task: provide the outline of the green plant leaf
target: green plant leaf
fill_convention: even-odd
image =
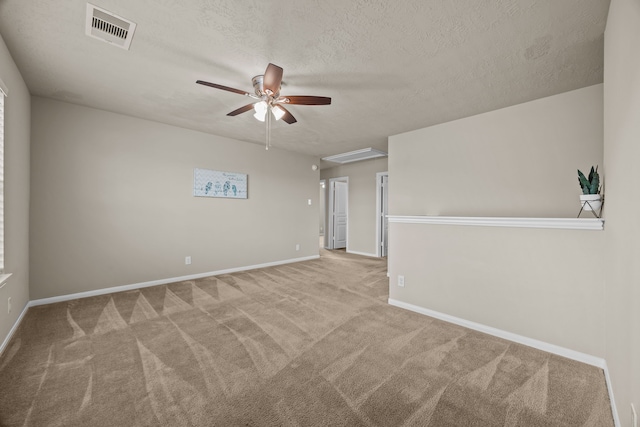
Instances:
[[[590,184],[590,194],[598,194],[599,186],[599,175],[596,171]]]
[[[590,172],[588,178],[589,183],[592,183],[595,170],[594,172],[594,167],[592,166],[590,170]]]
[[[590,183],[585,176],[579,169],[578,172],[578,180],[580,184],[583,194],[589,194],[590,188]]]

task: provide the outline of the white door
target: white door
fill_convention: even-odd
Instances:
[[[333,213],[334,217],[333,224],[334,230],[333,234],[334,242],[333,249],[346,248],[347,242],[347,222],[348,218],[347,209],[347,197],[348,185],[346,182],[334,181],[334,211]]]
[[[381,247],[381,256],[386,258],[388,249],[388,221],[387,217],[388,213],[388,175],[382,175],[381,194],[381,234],[382,238]]]

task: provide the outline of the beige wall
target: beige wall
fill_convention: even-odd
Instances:
[[[329,198],[328,194],[330,178],[349,177],[348,204],[348,232],[347,251],[376,256],[376,173],[387,171],[388,164],[387,157],[356,162],[321,170],[321,179],[327,179],[327,210]]]
[[[34,96],[32,100],[32,114],[31,297],[35,299],[182,276],[318,255],[318,172],[311,169],[317,158],[276,149],[267,151],[261,146]],[[198,168],[247,173],[249,182],[249,198],[245,200],[192,197],[193,168]],[[185,256],[192,256],[192,265],[185,265]]]
[[[602,84],[590,87],[391,137],[389,142],[390,158],[389,168],[393,170],[393,178],[390,182],[390,214],[397,215],[562,217],[574,217],[579,211],[577,176],[576,169],[586,170],[592,165],[602,165],[603,152],[602,107]]]
[[[603,231],[482,227],[391,223],[390,228],[390,298],[574,350],[604,358],[604,330],[602,249],[604,238]],[[397,275],[405,276],[405,287],[397,287]]]
[[[603,252],[604,233],[600,231],[501,228],[392,223],[390,229],[390,298],[600,357],[604,357]],[[575,217],[579,209],[576,169],[602,163],[602,84],[392,137],[389,144],[390,210],[392,215],[512,216],[527,217]],[[405,275],[405,288],[397,287],[397,275]]]
[[[29,210],[30,94],[3,40],[0,37],[0,77],[8,88],[9,96],[5,100],[4,195],[4,238],[5,272],[13,274],[4,288],[0,290],[0,345],[4,340],[29,300],[29,230],[28,226]],[[12,312],[7,314],[7,299],[12,298]]]
[[[630,404],[634,403],[640,416],[640,318],[638,306],[640,301],[640,199],[635,196],[638,179],[638,162],[640,158],[640,59],[637,48],[640,37],[640,3],[634,0],[612,0],[605,35],[604,122],[604,152],[606,171],[606,203],[605,210],[606,222],[605,239],[606,329],[607,361],[610,371],[618,411],[623,426],[630,425]]]

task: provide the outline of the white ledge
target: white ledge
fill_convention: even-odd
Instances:
[[[12,274],[10,273],[8,274],[0,274],[0,289],[1,289],[5,286],[7,281],[10,277]]]
[[[461,217],[439,216],[407,216],[389,215],[387,220],[391,223],[427,224],[450,225],[475,226],[502,227],[533,228],[562,229],[603,230],[604,226],[604,220],[595,218],[529,218],[507,217]]]

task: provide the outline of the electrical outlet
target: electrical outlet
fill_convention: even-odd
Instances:
[[[185,263],[186,265],[190,265],[192,263],[191,258],[191,256],[186,256],[185,259]]]
[[[405,279],[403,275],[399,275],[398,277],[397,284],[400,287],[404,287],[405,285]]]
[[[8,299],[8,314],[10,314],[12,310],[12,300],[10,296]]]
[[[312,199],[308,199],[308,205],[311,206],[312,204]]]
[[[297,251],[301,250],[300,249],[300,244],[296,244],[295,249]]]
[[[633,427],[639,427],[638,424],[638,417],[633,403],[632,405],[631,403],[632,426]]]

